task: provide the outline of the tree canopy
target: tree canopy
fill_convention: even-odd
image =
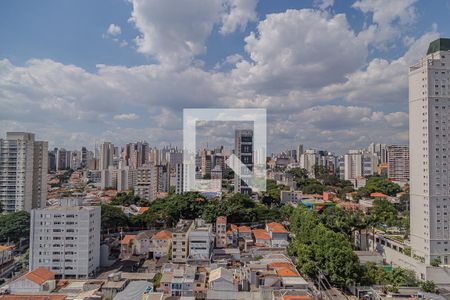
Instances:
[[[30,232],[30,214],[25,211],[16,212],[5,214],[0,214],[0,243],[4,243],[10,241],[14,242],[18,242],[22,238],[29,238]]]

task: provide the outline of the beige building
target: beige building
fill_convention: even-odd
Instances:
[[[0,203],[4,211],[9,212],[15,212],[23,210],[30,212],[34,208],[41,208],[45,207],[47,198],[47,181],[48,159],[48,143],[43,141],[35,141],[35,135],[32,133],[18,132],[8,132],[5,139],[0,139]]]
[[[227,243],[226,229],[227,225],[227,218],[224,216],[218,216],[216,220],[216,230],[215,235],[216,247],[218,248],[222,248],[226,247]]]
[[[189,236],[194,227],[194,223],[193,220],[180,220],[177,224],[172,234],[172,263],[186,263],[188,258],[189,250]]]
[[[150,202],[156,200],[157,190],[157,169],[155,166],[146,164],[135,171],[136,177],[135,176],[136,183],[134,187],[134,194]]]

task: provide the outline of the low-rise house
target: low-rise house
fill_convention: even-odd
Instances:
[[[3,267],[3,265],[5,265],[13,261],[12,249],[13,251],[14,247],[12,246],[4,245],[0,245],[0,271]]]
[[[108,279],[102,287],[102,292],[105,299],[113,299],[117,294],[121,292],[126,288],[130,281],[128,279],[124,278],[123,278],[121,273],[113,273],[108,276]]]
[[[214,239],[212,231],[212,224],[205,223],[204,219],[196,219],[194,222],[194,226],[191,231],[189,235],[189,249],[188,260],[197,262],[202,261],[209,261],[212,253]]]
[[[172,234],[171,232],[166,230],[162,230],[157,233],[151,238],[151,242],[150,251],[153,255],[153,259],[154,258],[158,259],[164,256],[168,256],[170,249],[172,245]]]
[[[135,243],[135,239],[136,235],[125,235],[122,240],[121,243],[121,258],[128,258],[134,254]]]
[[[39,267],[12,281],[9,285],[9,292],[12,294],[36,294],[44,292],[50,292],[54,290],[56,285],[55,280],[55,273],[54,273],[43,267]]]
[[[215,299],[219,300],[232,299],[237,299],[238,287],[237,281],[234,276],[233,272],[224,268],[220,267],[211,271],[209,277],[208,290],[207,295],[207,299]]]
[[[151,240],[152,236],[150,232],[146,231],[142,232],[141,232],[135,236],[134,241],[135,245],[134,250],[134,254],[139,255],[143,255],[148,256],[151,246]]]
[[[165,264],[161,270],[162,274],[160,281],[160,285],[159,289],[167,296],[180,297],[182,296],[187,297],[192,297],[194,294],[194,282],[196,279],[196,275],[197,267],[195,266],[176,264]]]
[[[238,226],[234,224],[230,224],[229,228],[226,233],[227,242],[227,246],[236,247],[237,247],[238,237],[239,237],[238,230]]]
[[[114,300],[142,300],[143,296],[153,290],[153,284],[147,281],[134,281],[129,283],[127,287],[122,291],[118,293],[117,294],[113,299]]]
[[[272,241],[272,243],[271,241],[273,247],[281,247],[283,248],[288,246],[289,231],[287,231],[285,227],[281,224],[276,222],[273,222],[266,224],[266,229],[269,234]]]
[[[255,244],[256,246],[269,247],[271,246],[271,238],[269,234],[266,230],[262,229],[253,229],[252,232],[255,240]]]
[[[246,226],[239,226],[238,229],[238,237],[243,239],[246,240],[252,240],[252,232],[250,227]]]

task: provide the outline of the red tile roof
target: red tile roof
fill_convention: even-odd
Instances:
[[[153,236],[152,239],[170,239],[172,238],[172,234],[171,232],[166,230],[161,230],[163,231],[160,231]]]
[[[270,240],[270,235],[263,229],[256,229],[252,230],[253,235],[254,235],[256,240]]]
[[[251,232],[251,228],[247,226],[239,226],[238,229],[239,232],[242,233],[240,232],[245,233],[249,233]]]
[[[47,281],[55,278],[55,274],[44,267],[39,267],[31,271],[24,275],[26,278],[36,283],[37,284],[41,285]]]
[[[150,208],[148,207],[139,207],[139,213],[141,214],[145,212]]]
[[[130,243],[134,238],[135,240],[136,235],[125,235],[121,242],[122,245],[126,245],[130,244]]]
[[[388,198],[388,196],[382,193],[376,192],[373,193],[372,194],[371,192],[370,197],[375,198],[381,198],[379,197],[384,198]]]
[[[288,233],[288,232],[282,224],[276,222],[272,222],[268,224],[267,225],[268,230],[277,233]]]

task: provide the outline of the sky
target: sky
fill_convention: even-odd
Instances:
[[[343,153],[349,149],[365,148],[369,143],[404,144],[408,142],[408,67],[426,53],[429,42],[439,37],[450,37],[450,0],[169,0],[107,0],[96,1],[42,0],[38,1],[6,0],[0,2],[0,137],[4,137],[7,131],[28,131],[36,133],[36,139],[49,141],[49,146],[74,149],[110,141],[118,145],[145,139],[153,146],[182,145],[182,113],[184,108],[266,108],[268,117],[268,152],[286,150],[302,143],[307,147]],[[230,134],[229,127],[221,125],[200,131],[211,146],[215,138]]]

